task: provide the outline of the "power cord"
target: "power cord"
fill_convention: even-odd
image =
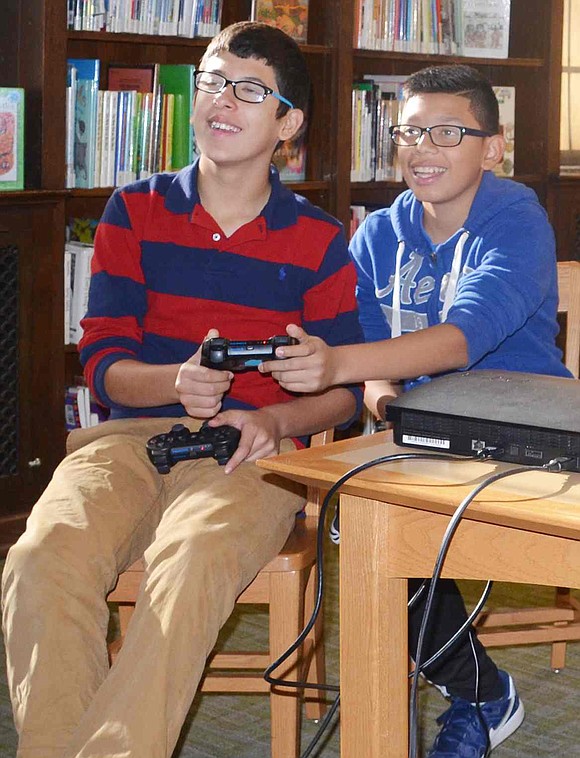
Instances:
[[[276,686],[292,687],[300,689],[312,689],[335,692],[339,693],[339,686],[328,684],[315,684],[303,681],[298,681],[276,678],[271,674],[279,667],[300,647],[313,627],[321,609],[324,586],[323,557],[326,512],[335,493],[352,477],[372,467],[387,463],[403,460],[458,460],[454,455],[431,453],[401,453],[382,456],[354,467],[348,471],[333,484],[325,496],[321,505],[317,530],[316,564],[318,568],[316,598],[314,607],[310,618],[301,633],[287,650],[268,666],[263,675],[265,680],[269,683]],[[339,695],[338,695],[301,758],[309,756],[330,723],[332,717],[339,707]],[[415,603],[419,596],[425,589],[425,583],[410,601]]]

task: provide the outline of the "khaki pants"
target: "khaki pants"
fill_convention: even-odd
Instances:
[[[213,458],[178,463],[168,475],[159,475],[146,456],[145,443],[150,436],[169,429],[175,418],[109,421],[95,428],[72,433],[69,452],[28,519],[26,532],[8,554],[3,575],[3,621],[8,663],[8,678],[19,742],[18,758],[164,758],[171,755],[218,631],[230,614],[237,596],[283,545],[304,502],[304,490],[260,470],[254,463],[243,464],[228,476]],[[119,573],[144,554],[147,573],[123,647],[113,668],[109,670],[105,638],[109,615],[105,599]],[[200,425],[191,419],[182,419],[192,431]],[[283,450],[293,449],[291,441],[283,441]]]

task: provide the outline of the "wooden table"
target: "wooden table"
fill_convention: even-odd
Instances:
[[[407,577],[430,577],[444,531],[455,508],[473,488],[491,474],[513,466],[509,464],[458,459],[452,461],[428,460],[399,462],[368,469],[345,484],[341,490],[340,613],[341,758],[402,758],[408,754],[408,706]],[[467,510],[449,549],[442,575],[447,577],[580,587],[580,475],[537,471],[512,476],[485,488]],[[295,480],[327,490],[348,469],[365,461],[396,452],[412,452],[395,446],[388,431],[261,460],[257,465]]]

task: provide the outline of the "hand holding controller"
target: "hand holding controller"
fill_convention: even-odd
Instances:
[[[181,461],[209,457],[214,457],[220,465],[225,465],[231,457],[237,448],[241,434],[237,428],[225,425],[216,427],[209,427],[205,421],[198,432],[192,432],[182,424],[175,424],[170,432],[157,435],[149,439],[147,443],[147,451],[150,459],[160,474],[167,474],[175,463]]]
[[[297,339],[284,335],[280,335],[264,340],[240,340],[236,341],[220,337],[206,339],[203,343],[202,348],[201,365],[220,370],[239,371],[259,366],[262,362],[272,360],[280,360],[276,354],[276,348],[286,346],[299,344]]]

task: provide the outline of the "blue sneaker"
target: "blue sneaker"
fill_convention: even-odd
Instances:
[[[496,747],[511,735],[522,724],[524,717],[524,707],[520,700],[511,676],[502,670],[498,672],[504,688],[504,695],[496,700],[480,703],[479,710],[475,704],[461,698],[451,698],[451,707],[436,720],[442,727],[427,758],[484,758]],[[486,727],[481,722],[480,713],[484,720]]]

